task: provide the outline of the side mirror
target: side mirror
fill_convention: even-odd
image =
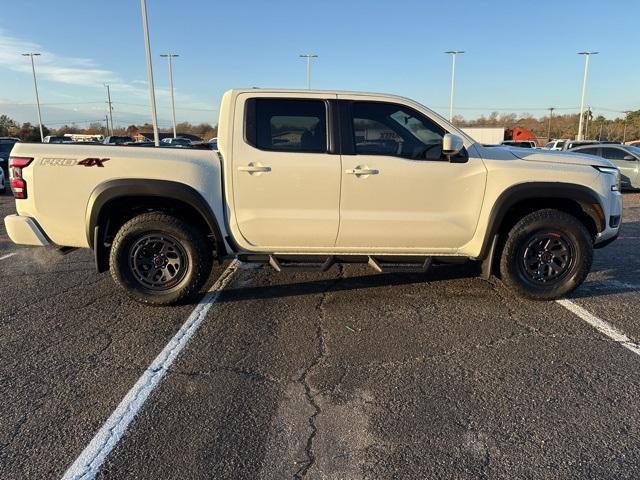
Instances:
[[[632,155],[625,155],[623,158],[623,160],[630,161],[634,161],[637,159]]]
[[[464,147],[464,143],[462,138],[454,134],[448,133],[444,135],[442,143],[442,151],[443,155],[450,157],[455,155],[459,153]]]

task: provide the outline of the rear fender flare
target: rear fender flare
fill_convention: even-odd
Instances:
[[[217,253],[220,259],[226,254],[223,237],[217,220],[210,206],[200,193],[191,186],[178,182],[163,180],[135,179],[115,179],[103,183],[97,186],[91,194],[87,205],[85,222],[88,244],[93,248],[99,270],[104,270],[104,259],[99,248],[101,244],[99,236],[104,229],[102,224],[104,207],[110,202],[119,198],[132,197],[154,197],[179,201],[193,208],[204,220],[215,238]]]

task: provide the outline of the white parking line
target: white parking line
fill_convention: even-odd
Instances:
[[[0,261],[7,259],[17,254],[17,252],[13,252],[8,254],[7,254],[0,257]]]
[[[208,311],[218,298],[221,292],[230,281],[233,275],[239,266],[239,262],[235,259],[221,275],[209,291],[201,300],[176,334],[169,342],[125,396],[115,410],[96,434],[86,448],[64,474],[63,480],[87,480],[94,479],[99,469],[109,454],[121,438],[151,393],[158,385],[171,365],[193,336],[204,319]]]
[[[634,353],[640,356],[640,345],[634,342],[621,331],[607,322],[597,317],[570,300],[566,299],[556,300],[561,305],[594,327],[600,332]]]

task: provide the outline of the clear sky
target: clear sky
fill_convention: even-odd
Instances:
[[[387,2],[370,0],[282,1],[147,0],[161,128],[170,126],[167,65],[158,55],[171,51],[179,54],[174,69],[178,120],[217,122],[217,110],[222,92],[233,87],[283,87],[304,88],[306,71],[300,53],[311,52],[319,55],[313,66],[313,88],[385,92],[409,96],[445,114],[448,109],[451,61],[445,50],[466,50],[457,63],[456,113],[471,118],[497,110],[544,115],[547,107],[567,108],[556,113],[578,111],[584,59],[575,52],[595,49],[602,53],[592,58],[587,95],[595,113],[615,118],[619,111],[640,109],[640,0],[580,1],[448,1],[414,0]],[[33,50],[43,54],[36,61],[45,124],[57,127],[60,122],[100,120],[106,114],[104,82],[111,83],[115,124],[124,125],[149,120],[144,47],[139,0],[82,1],[78,0],[3,0],[0,21],[0,112],[9,114],[19,121],[36,121],[30,63],[21,53]]]

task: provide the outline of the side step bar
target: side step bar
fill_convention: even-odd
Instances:
[[[327,271],[336,263],[354,263],[367,264],[370,268],[379,273],[396,272],[426,272],[431,266],[433,258],[429,257],[366,256],[361,255],[323,256],[256,254],[242,254],[237,257],[243,262],[269,264],[275,271],[280,272],[284,270],[313,271]]]

